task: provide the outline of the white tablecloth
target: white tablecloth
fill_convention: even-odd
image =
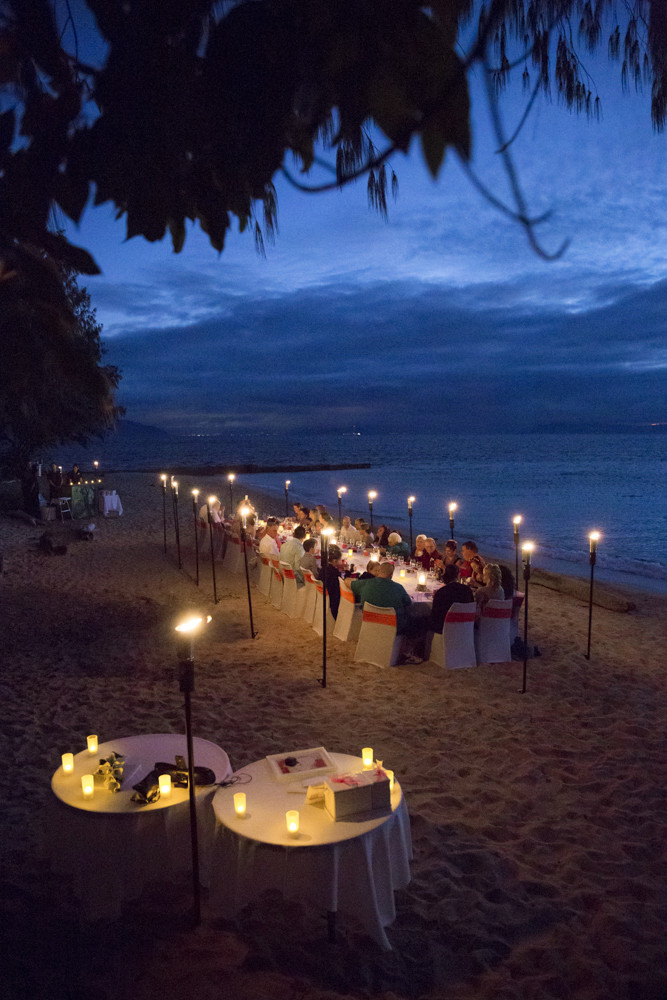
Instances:
[[[213,803],[216,822],[209,877],[212,904],[225,916],[230,917],[267,889],[278,889],[285,897],[308,900],[323,910],[347,912],[358,918],[369,935],[388,951],[391,947],[384,929],[395,920],[394,891],[406,886],[410,880],[409,864],[412,854],[409,816],[399,783],[394,784],[391,815],[334,823],[322,805],[305,805],[305,791],[298,782],[280,782],[273,776],[265,759],[244,767],[240,773],[251,777],[252,781],[217,790]],[[287,837],[284,815],[289,808],[300,810],[299,839]],[[361,770],[362,759],[342,754],[331,754],[341,772]],[[234,814],[233,794],[241,789],[247,794],[247,816],[241,819]]]
[[[75,755],[73,772],[66,775],[60,767],[52,777],[53,799],[48,819],[47,850],[53,869],[68,878],[85,919],[114,919],[120,916],[124,901],[139,896],[145,884],[152,880],[169,881],[172,874],[192,869],[188,789],[173,788],[169,799],[162,797],[155,803],[144,805],[131,802],[132,786],[152,770],[156,762],[173,762],[177,753],[187,758],[186,736],[173,734],[153,734],[115,739],[100,745],[97,753],[92,755],[85,750]],[[125,756],[125,770],[121,790],[115,793],[96,787],[92,800],[83,800],[80,776],[95,771],[100,758],[106,757],[113,751]],[[197,790],[198,838],[201,867],[207,866],[214,833],[214,821],[211,802],[217,786],[200,786]],[[219,783],[232,772],[226,752],[207,740],[194,738],[194,765],[211,768]]]
[[[121,517],[123,510],[120,498],[115,491],[99,491],[98,496],[98,509],[105,517],[110,513],[116,513]]]

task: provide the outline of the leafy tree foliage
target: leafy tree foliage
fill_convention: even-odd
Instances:
[[[80,0],[93,16],[106,54],[102,65],[87,65],[80,55],[68,0],[0,0],[0,94],[5,97],[0,123],[0,250],[22,242],[40,248],[84,273],[97,270],[91,256],[49,231],[49,212],[54,203],[77,222],[92,194],[95,203],[112,202],[126,221],[128,235],[159,241],[169,232],[175,251],[182,249],[188,221],[199,224],[219,252],[234,217],[242,230],[252,228],[259,246],[276,227],[275,174],[282,170],[303,187],[320,149],[330,150],[333,186],[367,173],[370,202],[385,212],[389,158],[418,135],[428,169],[437,176],[448,148],[467,162],[470,155],[470,71],[482,67],[492,103],[514,68],[534,94],[553,88],[567,105],[595,115],[600,104],[578,54],[603,45],[605,20],[616,10],[612,0],[492,0],[473,9],[472,0],[244,0]],[[628,0],[619,6],[623,21],[609,23],[608,54],[620,60],[623,85],[651,84],[653,125],[662,130],[667,112],[667,3],[661,0]],[[514,177],[514,214],[529,232],[533,226]],[[499,145],[507,158],[508,142],[494,106]],[[371,137],[381,134],[385,145],[377,150]]]
[[[89,436],[102,433],[111,427],[122,410],[114,404],[114,391],[120,379],[120,371],[114,366],[102,364],[101,326],[97,322],[86,290],[78,286],[75,273],[34,250],[16,249],[6,255],[0,271],[0,342],[2,346],[2,363],[0,369],[0,447],[4,465],[20,469],[38,449],[69,441],[85,442]]]

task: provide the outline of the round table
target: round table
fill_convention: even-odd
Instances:
[[[168,734],[150,734],[120,738],[101,743],[94,755],[84,750],[74,756],[74,770],[68,775],[59,766],[50,783],[55,796],[49,816],[47,850],[53,870],[68,878],[84,919],[114,919],[120,916],[124,900],[138,897],[148,881],[168,881],[173,874],[189,870],[191,866],[189,800],[187,788],[173,788],[170,796],[146,805],[132,802],[133,786],[152,770],[157,762],[173,763],[177,754],[187,758],[186,735]],[[97,785],[92,799],[83,799],[81,776],[95,771],[101,759],[108,757],[112,751],[124,757],[124,773],[120,791],[113,793]],[[200,863],[207,866],[214,830],[214,819],[210,804],[217,785],[197,787],[196,796]],[[194,764],[212,769],[218,783],[230,776],[231,766],[226,752],[207,740],[193,738]]]
[[[239,773],[239,783],[217,791],[212,802],[216,821],[209,876],[212,905],[229,918],[267,889],[278,889],[285,897],[308,900],[329,913],[347,912],[358,918],[369,935],[388,951],[391,947],[384,929],[395,920],[394,891],[409,884],[412,853],[409,816],[399,782],[395,782],[391,797],[391,813],[334,822],[321,804],[305,804],[306,790],[298,780],[280,781],[274,777],[266,758],[244,767]],[[361,758],[343,754],[331,754],[339,774],[362,771]],[[299,836],[294,839],[286,833],[285,814],[288,809],[300,810]],[[247,814],[242,819],[235,814],[233,802],[234,791],[244,790],[247,797]]]

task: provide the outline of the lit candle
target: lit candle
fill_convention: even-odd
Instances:
[[[594,531],[589,534],[590,548],[590,554],[595,555],[597,548],[597,544],[601,536],[599,531]]]
[[[342,486],[337,489],[337,492],[339,501],[342,497],[342,494],[346,493],[348,489],[344,486]]]
[[[74,757],[73,753],[64,753],[61,758],[62,762],[62,768],[65,773],[71,773],[73,770],[73,765]]]
[[[407,499],[408,506],[408,510],[412,512],[412,506],[417,497],[411,496]]]
[[[96,471],[97,471],[99,466],[99,461],[95,460],[94,459],[93,464]]]
[[[243,792],[234,793],[234,808],[235,812],[238,817],[246,817],[246,794]]]
[[[160,774],[158,780],[160,795],[164,797],[170,797],[172,789],[171,774]]]
[[[299,810],[288,810],[286,813],[286,826],[289,837],[297,838],[299,831]]]
[[[457,509],[457,504],[452,502],[453,503],[450,503],[448,508],[450,517],[450,520],[452,516]]]
[[[376,491],[369,491],[368,494],[369,501],[372,503],[373,501],[377,496],[377,495]]]
[[[418,585],[421,586],[425,586],[426,582],[426,574],[421,572],[418,576]]]
[[[81,779],[83,798],[88,799],[92,798],[94,793],[94,778],[92,774],[84,774]]]
[[[291,483],[291,480],[287,479],[289,480],[285,480],[285,490],[287,491]]]
[[[363,765],[364,769],[370,769],[374,766],[373,748],[369,747],[364,747],[362,750],[362,757]]]
[[[172,488],[175,496],[178,496],[178,483],[176,480],[172,480]]]
[[[404,578],[406,574],[405,571],[406,570],[401,569],[399,572],[399,577]]]
[[[98,735],[89,735],[87,738],[87,749],[90,754],[96,754],[98,751]]]

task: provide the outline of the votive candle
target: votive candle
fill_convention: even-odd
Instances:
[[[418,577],[418,582],[419,586],[425,586],[426,582],[426,574],[422,573],[420,573]]]
[[[87,749],[90,754],[94,754],[98,752],[98,735],[88,735],[87,738]]]
[[[86,774],[81,777],[83,799],[92,799],[94,792],[94,778],[92,774]]]
[[[74,757],[73,753],[63,753],[62,756],[62,768],[65,773],[71,773],[73,770],[73,765]]]
[[[158,780],[160,795],[163,797],[170,797],[172,789],[171,774],[160,774]]]
[[[373,750],[371,747],[364,747],[362,750],[362,757],[363,765],[364,769],[371,769],[374,763]]]
[[[298,837],[299,829],[299,810],[288,810],[286,813],[286,824],[288,835],[295,838]]]
[[[245,817],[246,813],[246,793],[242,792],[234,793],[234,808],[235,812],[238,817]]]

